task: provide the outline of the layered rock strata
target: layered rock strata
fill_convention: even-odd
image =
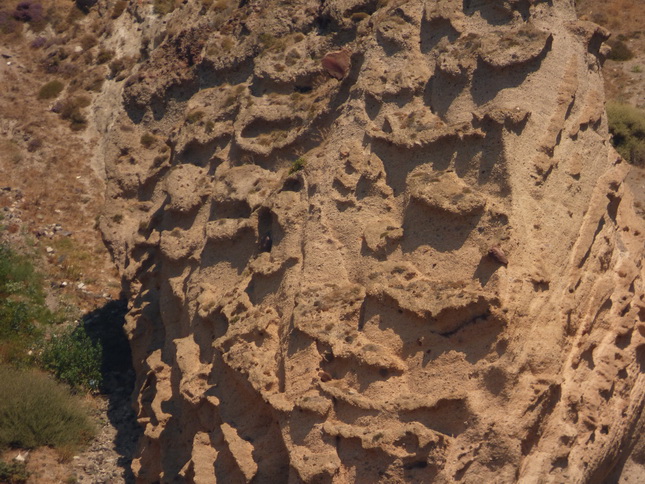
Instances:
[[[131,4],[114,32],[140,30],[134,38],[123,35],[122,46],[144,55],[130,77],[103,89],[112,114],[102,117],[109,202],[100,224],[131,299],[127,326],[137,373],[136,411],[145,430],[133,468],[140,482],[599,482],[644,459],[638,440],[644,396],[645,322],[642,257],[645,228],[633,212],[631,192],[622,182],[628,169],[609,145],[600,70],[607,31],[578,19],[569,0],[359,1],[189,2],[160,19],[146,3]]]

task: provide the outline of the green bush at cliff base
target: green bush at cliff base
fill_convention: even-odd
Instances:
[[[18,254],[6,246],[0,244],[0,363],[10,364],[14,366],[32,366],[36,364],[51,372],[59,379],[74,388],[96,390],[100,387],[102,376],[101,372],[102,356],[101,346],[90,339],[83,326],[56,331],[55,325],[62,322],[66,319],[64,310],[54,313],[46,305],[42,279],[27,256]],[[43,343],[45,332],[54,332],[49,341]]]
[[[645,166],[645,111],[626,104],[612,102],[607,104],[607,110],[610,134],[612,134],[612,144],[625,160],[635,165],[641,166]]]
[[[0,365],[0,439],[0,448],[13,447],[27,449],[43,446],[49,446],[61,449],[75,449],[90,440],[94,433],[94,429],[79,398],[71,395],[67,389],[44,374],[31,370],[18,370]]]
[[[102,349],[99,343],[93,343],[83,326],[78,326],[74,328],[69,328],[61,334],[55,335],[45,344],[40,358],[43,368],[52,372],[57,379],[68,384],[73,388],[83,388],[91,390],[98,390],[102,381],[101,367],[102,357]]]
[[[10,362],[16,364],[28,363],[31,358],[29,352],[42,336],[41,325],[55,321],[55,315],[46,307],[44,294],[42,288],[42,280],[27,257],[17,254],[4,245],[0,245],[0,362]]]

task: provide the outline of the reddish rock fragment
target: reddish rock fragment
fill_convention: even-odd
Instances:
[[[349,52],[346,50],[337,51],[331,52],[325,55],[321,62],[323,67],[329,75],[341,81],[347,74],[351,66],[351,61]]]
[[[331,380],[332,378],[330,374],[324,371],[320,371],[318,374],[319,377],[322,382],[327,382]]]
[[[501,264],[505,266],[508,265],[508,260],[505,254],[501,248],[497,246],[493,246],[489,251],[488,253],[489,257],[490,257]]]

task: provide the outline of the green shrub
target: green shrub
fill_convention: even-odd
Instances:
[[[49,370],[60,380],[75,388],[84,388],[92,390],[99,390],[102,378],[101,371],[102,349],[99,343],[93,343],[83,326],[78,326],[74,328],[70,328],[61,334],[55,335],[45,344],[40,358],[43,368]]]
[[[52,80],[41,87],[38,94],[38,99],[52,99],[58,97],[64,88],[64,84],[58,80]]]
[[[289,171],[290,175],[302,170],[303,170],[306,164],[306,160],[302,157],[300,157],[294,161]]]
[[[641,166],[645,166],[645,111],[626,104],[614,103],[607,103],[607,110],[610,134],[612,134],[612,143],[616,149],[624,159],[633,164]]]
[[[617,40],[609,43],[611,50],[608,56],[609,59],[617,61],[626,61],[632,59],[634,55],[627,45],[621,40]]]
[[[75,448],[85,443],[92,437],[94,430],[79,399],[71,395],[67,389],[46,375],[33,371],[23,371],[0,366],[0,436],[0,448],[10,446],[28,449],[43,446],[49,446],[57,448]]]
[[[3,461],[0,461],[0,482],[11,484],[22,484],[26,483],[30,473],[26,470],[26,462],[15,462],[7,463]]]

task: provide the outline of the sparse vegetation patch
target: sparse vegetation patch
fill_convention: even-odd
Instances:
[[[70,128],[75,131],[83,130],[87,125],[87,120],[81,110],[83,108],[89,106],[91,99],[87,96],[77,96],[72,98],[68,98],[62,101],[57,103],[53,110],[59,113],[62,119],[70,121]]]
[[[611,46],[611,50],[608,56],[609,59],[616,61],[626,61],[631,59],[634,57],[634,53],[631,50],[626,43],[621,40],[617,40],[608,44]]]
[[[293,174],[304,169],[306,164],[306,160],[302,157],[300,157],[294,161],[289,171],[289,174]]]
[[[52,80],[41,87],[38,96],[39,99],[52,99],[58,97],[64,88],[64,84],[58,80]]]
[[[607,110],[609,125],[609,129],[612,135],[612,143],[616,149],[624,159],[636,165],[645,166],[645,111],[625,104],[612,102],[607,104]]]
[[[44,294],[42,288],[42,279],[28,259],[15,253],[6,246],[0,245],[0,362],[25,363],[31,360],[29,353],[42,333],[38,323],[42,325],[50,323],[54,319],[53,314],[46,307]]]

